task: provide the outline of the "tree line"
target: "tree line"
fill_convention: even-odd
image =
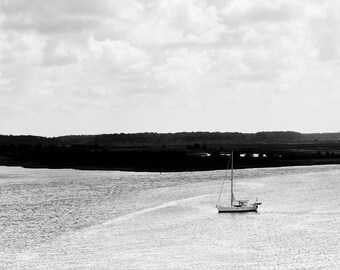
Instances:
[[[129,146],[135,147],[142,146],[148,146],[176,145],[180,146],[197,144],[202,145],[219,145],[248,144],[299,143],[324,142],[340,142],[340,133],[322,133],[306,134],[289,131],[278,131],[274,132],[241,133],[237,132],[189,132],[167,133],[134,133],[128,134],[124,133],[110,134],[86,135],[73,135],[54,137],[48,137],[25,135],[0,135],[0,145],[70,145],[79,144],[84,145]]]

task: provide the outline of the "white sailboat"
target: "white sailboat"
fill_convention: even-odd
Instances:
[[[224,213],[245,212],[256,212],[258,207],[258,206],[262,204],[256,200],[256,202],[249,204],[249,200],[236,200],[233,193],[233,151],[231,154],[231,193],[231,197],[230,206],[224,206],[220,205],[220,200],[225,180],[223,181],[221,189],[216,207],[218,211],[218,213]],[[229,164],[228,162],[228,166],[229,168]]]

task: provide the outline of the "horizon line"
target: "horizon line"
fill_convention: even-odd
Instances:
[[[248,132],[232,131],[187,131],[165,132],[146,131],[136,132],[123,132],[105,133],[73,134],[69,134],[53,136],[40,135],[28,134],[0,134],[0,136],[17,136],[15,137],[24,136],[40,137],[49,138],[54,138],[72,136],[90,136],[111,135],[124,135],[145,134],[170,134],[191,133],[232,133],[247,134],[268,133],[296,133],[304,135],[313,134],[333,134],[340,133],[340,131],[328,132],[303,132],[288,130],[269,130],[267,131]]]

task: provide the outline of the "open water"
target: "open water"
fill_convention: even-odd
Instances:
[[[225,171],[172,173],[149,173],[36,169],[26,169],[18,167],[0,167],[0,269],[171,269],[340,269],[340,165],[235,170],[235,194],[238,199],[258,197],[262,204],[258,213],[228,214],[217,214],[215,206]],[[229,201],[227,189],[225,199]]]

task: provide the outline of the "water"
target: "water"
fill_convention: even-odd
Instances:
[[[217,214],[214,207],[225,171],[173,173],[150,173],[31,169],[15,167],[0,167],[0,269],[340,269],[340,165],[235,170],[235,194],[237,198],[259,198],[262,202],[258,213],[228,214]]]

